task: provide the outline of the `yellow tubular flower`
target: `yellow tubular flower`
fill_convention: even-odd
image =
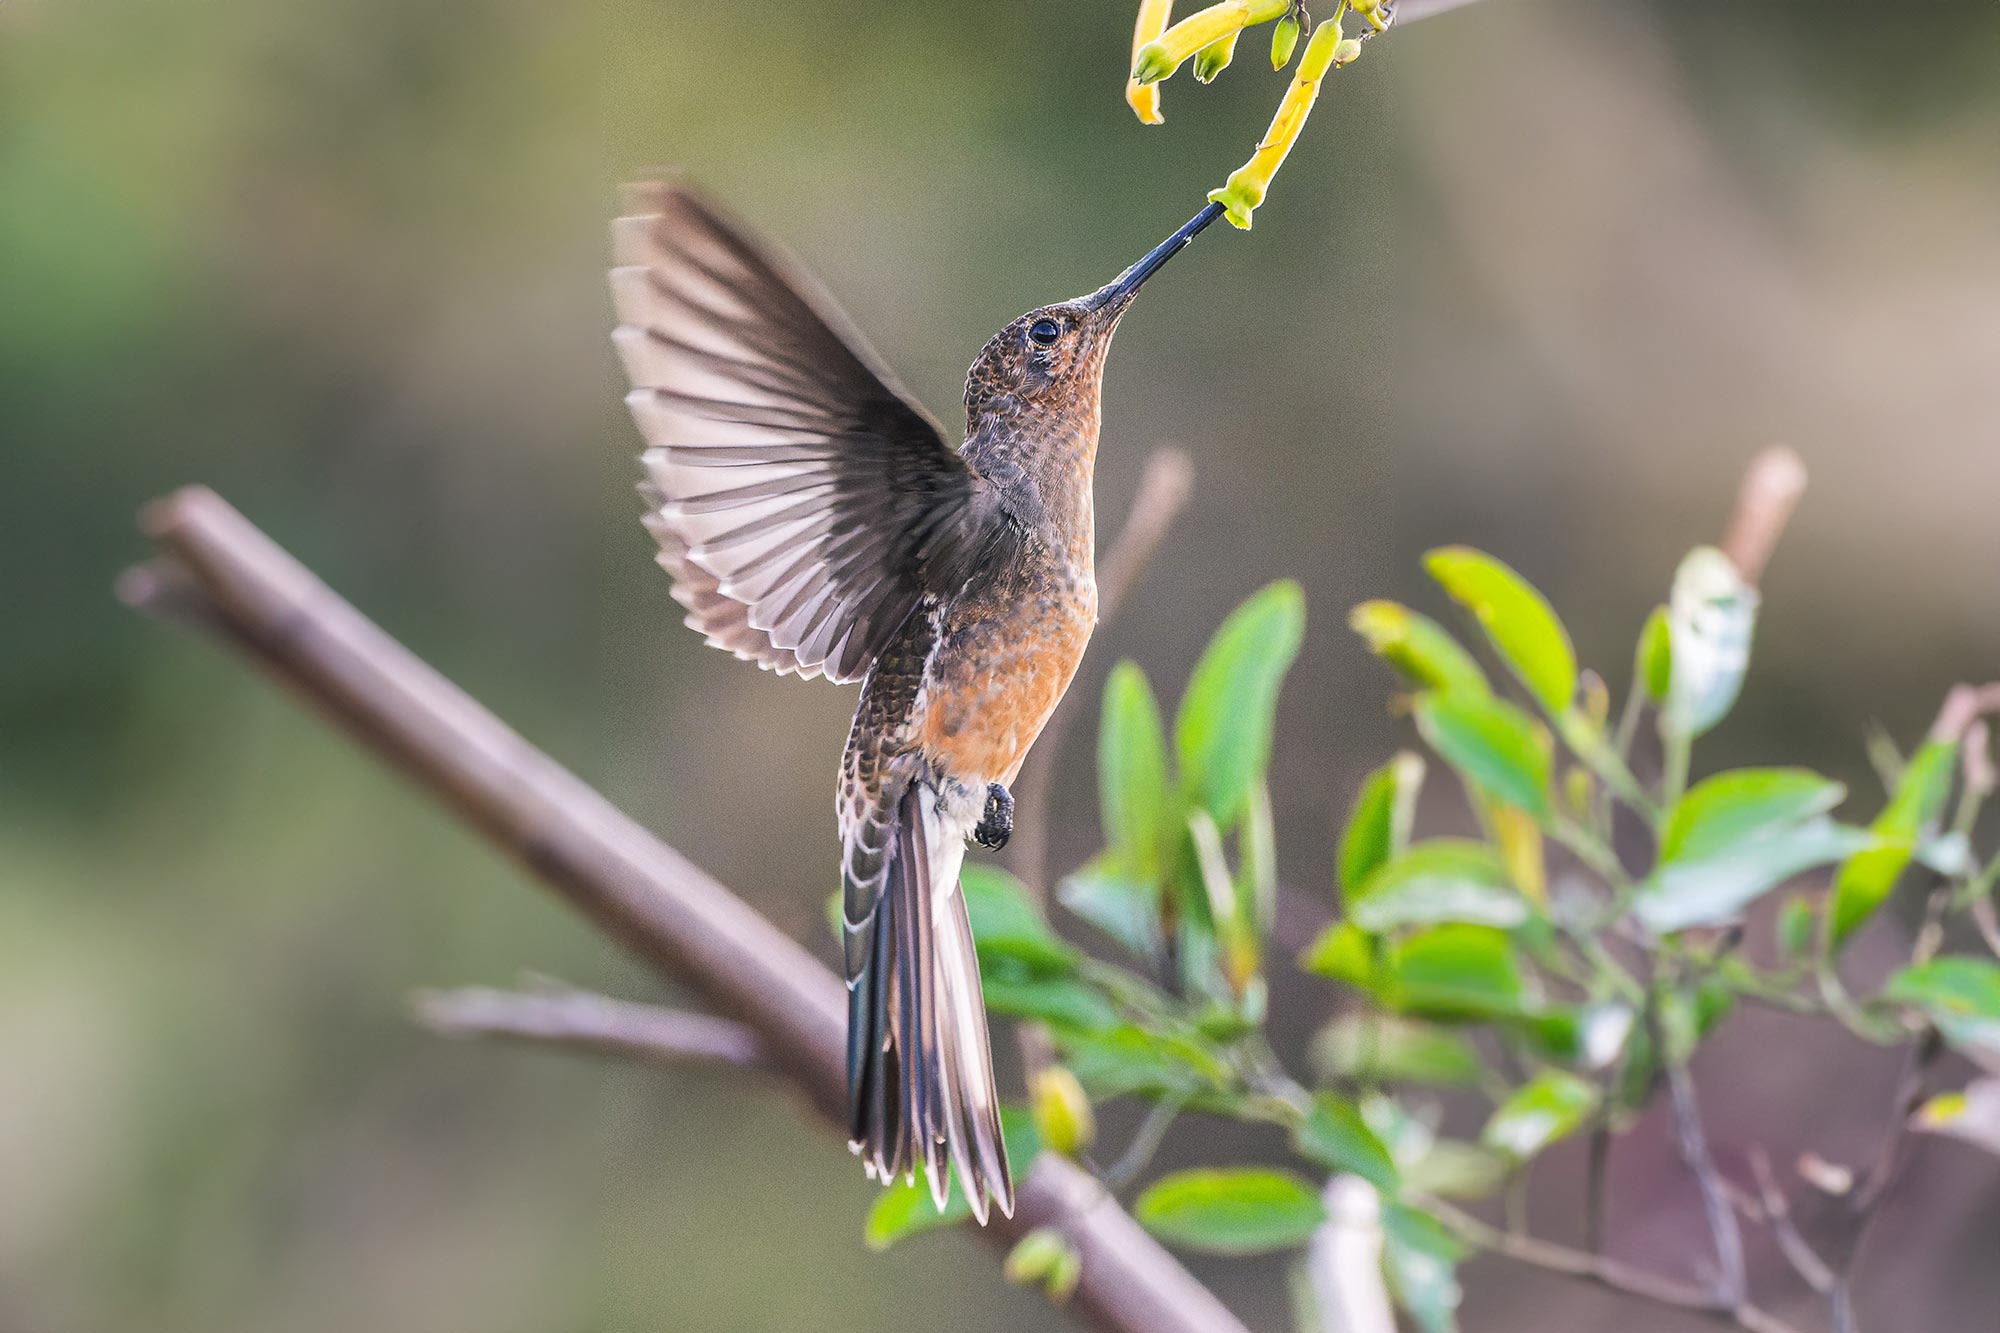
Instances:
[[[1228,221],[1240,229],[1250,229],[1252,212],[1264,199],[1271,181],[1296,141],[1318,96],[1320,83],[1327,71],[1337,63],[1337,52],[1347,45],[1337,21],[1326,21],[1313,31],[1296,73],[1264,137],[1248,162],[1231,174],[1223,187],[1208,194],[1211,201],[1223,204]]]
[[[1205,85],[1212,82],[1232,61],[1240,30],[1232,32],[1198,52],[1194,59],[1193,74],[1197,81]]]
[[[1283,16],[1290,8],[1290,0],[1224,0],[1179,22],[1142,46],[1135,54],[1132,77],[1141,84],[1150,84],[1170,76],[1180,65],[1205,47],[1245,27],[1263,23]]]
[[[1141,49],[1164,32],[1171,18],[1172,0],[1141,0],[1134,31],[1133,56],[1135,64]],[[1142,84],[1135,78],[1128,77],[1125,95],[1128,103],[1143,124],[1155,125],[1163,123],[1164,118],[1160,108],[1160,92],[1155,84]]]

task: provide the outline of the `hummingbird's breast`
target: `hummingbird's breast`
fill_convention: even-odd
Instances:
[[[940,608],[937,633],[914,720],[918,748],[941,773],[980,790],[989,782],[1010,783],[1071,682],[1096,624],[1096,587],[1087,542],[1082,549],[1041,550]]]

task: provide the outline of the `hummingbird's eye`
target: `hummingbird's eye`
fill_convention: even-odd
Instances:
[[[1055,320],[1045,317],[1034,322],[1029,329],[1029,335],[1034,342],[1043,346],[1053,345],[1061,335],[1061,328]]]

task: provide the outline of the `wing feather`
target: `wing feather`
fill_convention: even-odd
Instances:
[[[903,390],[817,285],[681,184],[653,183],[630,187],[629,214],[614,221],[611,290],[620,321],[613,341],[634,388],[626,400],[645,440],[647,518],[690,624],[718,646],[777,671],[858,680],[927,590],[945,590],[954,572],[975,568],[1000,526],[988,486],[945,442],[937,425]]]

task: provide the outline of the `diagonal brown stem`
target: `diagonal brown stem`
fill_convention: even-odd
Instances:
[[[773,1066],[837,1127],[844,1122],[844,994],[840,979],[802,947],[515,732],[362,616],[213,492],[190,487],[147,509],[143,526],[167,560],[129,572],[118,585],[122,599],[203,630],[252,660],[440,800],[611,937],[662,973],[699,989],[712,1006],[754,1032]],[[1099,1328],[1125,1333],[1242,1333],[1242,1325],[1214,1296],[1070,1163],[1046,1154],[1020,1185],[1017,1215],[985,1230],[1003,1248],[1037,1226],[1058,1226],[1082,1254],[1082,1272],[1072,1305]]]

